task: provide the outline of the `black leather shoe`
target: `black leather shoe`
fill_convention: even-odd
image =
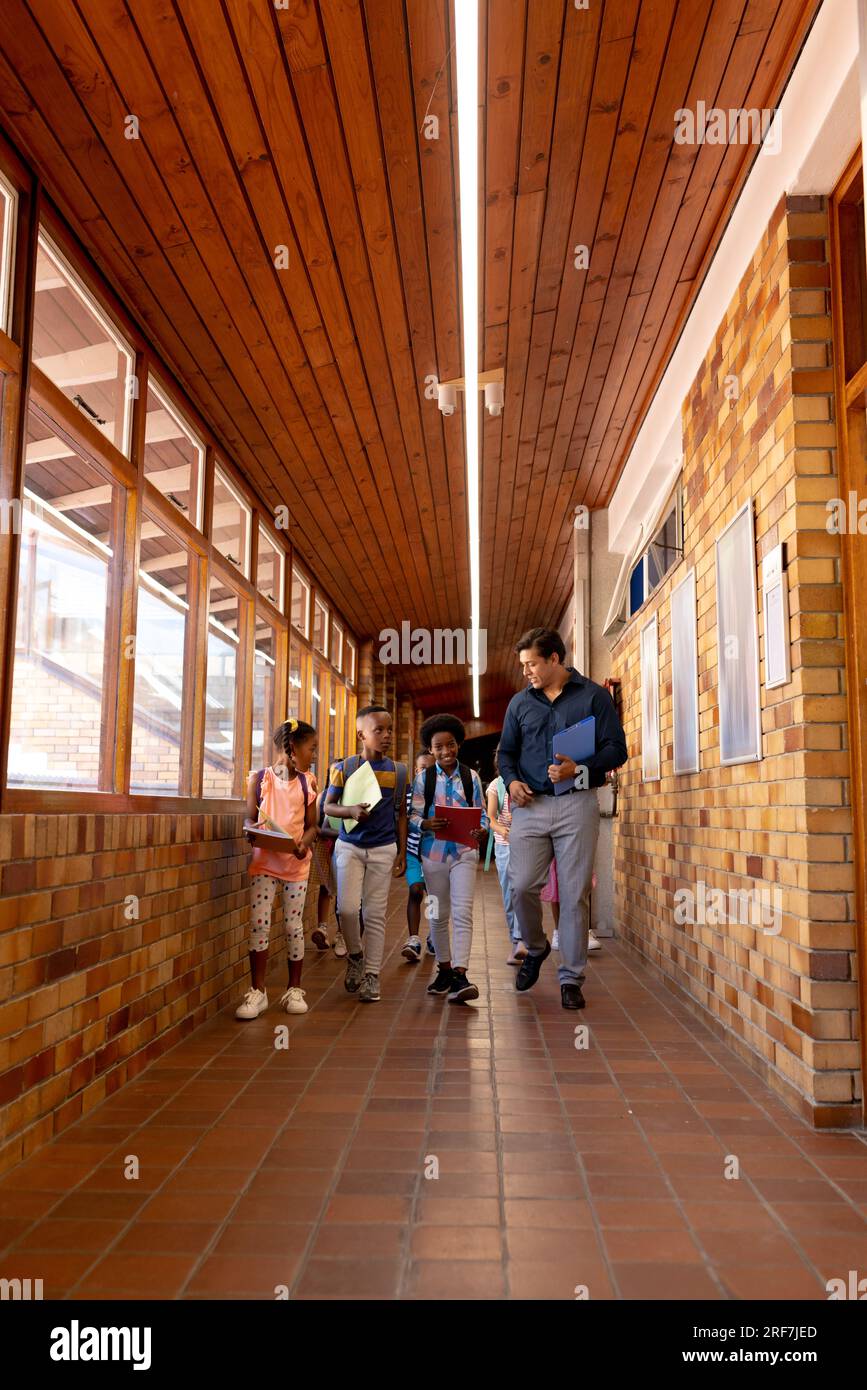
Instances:
[[[528,954],[519,968],[516,978],[516,990],[522,992],[528,990],[537,982],[542,964],[551,952],[550,942],[546,942],[546,946],[543,953],[536,955]]]
[[[568,983],[561,986],[561,1001],[563,1009],[572,1010],[579,1010],[585,1007],[585,1000],[581,988],[578,984]]]

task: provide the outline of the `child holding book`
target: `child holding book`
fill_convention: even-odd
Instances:
[[[378,1002],[381,996],[379,979],[384,949],[386,911],[391,880],[404,874],[407,831],[406,791],[407,768],[389,757],[393,734],[391,713],[381,705],[367,705],[358,712],[356,726],[361,745],[361,754],[333,764],[323,814],[343,821],[334,852],[337,886],[337,910],[348,953],[344,987],[349,994],[357,994],[360,1002]],[[375,779],[380,798],[374,802],[343,804],[344,788],[366,762]],[[363,908],[364,934],[362,945],[360,915]]]
[[[438,714],[426,720],[419,735],[434,756],[434,765],[416,777],[413,788],[411,824],[421,833],[420,852],[425,884],[435,906],[432,931],[438,968],[437,975],[428,987],[429,995],[446,995],[451,1004],[479,998],[479,988],[468,979],[467,972],[472,942],[475,879],[480,847],[486,843],[488,819],[485,810],[482,786],[478,773],[459,762],[459,751],[466,735],[463,723],[451,714]],[[437,839],[434,833],[449,823],[435,812],[438,806],[477,807],[481,810],[480,828],[470,831],[470,845]],[[450,942],[449,916],[453,924],[453,949]]]
[[[282,887],[284,920],[288,946],[288,988],[279,1001],[288,1014],[302,1014],[308,1010],[300,984],[304,953],[303,911],[311,858],[310,849],[318,834],[315,785],[310,770],[316,756],[317,736],[311,725],[293,718],[279,725],[273,739],[277,754],[271,766],[250,774],[247,790],[247,818],[243,827],[251,843],[251,928],[249,946],[251,987],[236,1010],[237,1019],[252,1020],[269,1007],[265,984],[273,904],[278,887]],[[286,836],[285,846],[276,836]]]

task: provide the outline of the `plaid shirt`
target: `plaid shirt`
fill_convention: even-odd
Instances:
[[[425,774],[421,773],[414,781],[412,790],[411,831],[417,831],[420,836],[420,856],[436,862],[459,856],[467,847],[463,844],[435,839],[433,832],[421,831],[421,822],[425,817]],[[435,805],[468,806],[460,776],[459,768],[456,764],[453,774],[447,775],[437,762],[434,801],[430,815],[435,815]],[[473,798],[471,804],[482,809],[481,825],[483,829],[488,828],[489,822],[486,811],[481,781],[477,772],[472,769]]]

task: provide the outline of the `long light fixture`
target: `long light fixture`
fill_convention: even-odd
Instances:
[[[479,454],[478,229],[478,0],[455,0],[458,113],[461,258],[465,442],[471,600],[471,655],[474,718],[480,718],[480,462]]]

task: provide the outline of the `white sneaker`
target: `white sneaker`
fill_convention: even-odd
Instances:
[[[342,933],[337,932],[333,946],[335,956],[340,957],[345,957],[347,954],[347,948]]]
[[[242,1002],[235,1011],[235,1017],[244,1020],[250,1020],[254,1019],[267,1009],[268,1005],[267,993],[251,987],[246,994]]]
[[[305,1001],[305,992],[299,987],[290,987],[281,998],[280,1003],[287,1013],[292,1014],[302,1014],[308,1012],[308,1007]]]
[[[409,937],[402,949],[401,954],[403,958],[413,963],[417,963],[421,960],[422,948],[419,936],[415,935]]]
[[[602,950],[601,943],[592,931],[590,931],[588,937],[588,952]]]
[[[559,951],[559,930],[555,929],[552,936],[551,943],[551,949],[554,951]]]

